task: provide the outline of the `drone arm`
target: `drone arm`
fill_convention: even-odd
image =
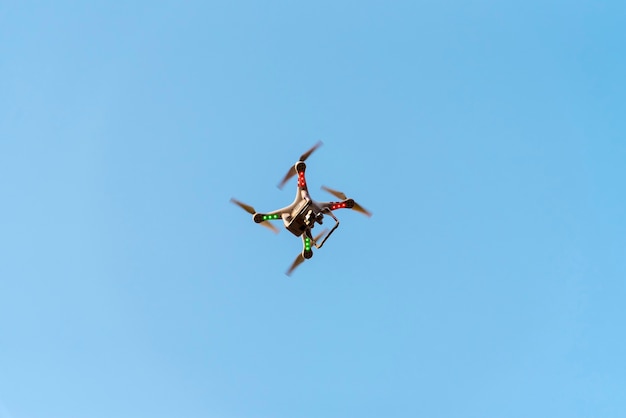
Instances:
[[[306,180],[305,171],[306,173],[306,165],[304,162],[300,161],[301,162],[296,163],[294,167],[295,169],[295,173],[297,176],[297,188],[298,192],[302,191],[303,190],[308,191]]]
[[[336,197],[343,200],[340,202],[334,202],[334,207],[330,206],[332,210],[340,208],[349,208],[361,213],[371,218],[372,213],[357,203],[352,199],[348,199],[346,195],[342,192],[335,190],[325,186],[322,186],[321,188]]]
[[[279,212],[277,213],[256,213],[253,218],[254,222],[259,223],[267,221],[282,219],[281,217],[281,213]]]
[[[286,183],[291,177],[300,172],[300,168],[302,168],[302,172],[305,168],[305,164],[304,163],[313,152],[322,145],[322,141],[318,141],[315,145],[303,154],[300,157],[299,161],[293,166],[289,169],[287,173],[282,180],[278,185],[281,190]],[[300,177],[297,184],[300,189]],[[304,187],[306,190],[306,182],[304,182]]]
[[[292,166],[283,180],[279,185],[279,189],[285,184],[288,179],[295,175],[297,176],[297,195],[303,190],[308,191],[305,174],[306,169],[306,165],[303,161],[299,161],[293,166]]]
[[[321,208],[326,209],[326,208],[333,211],[339,209],[345,208],[352,209],[365,215],[369,217],[372,216],[371,212],[361,206],[352,199],[350,198],[342,201],[336,202],[326,202],[319,204]]]
[[[276,233],[280,232],[277,227],[266,221],[274,219],[278,219],[282,216],[282,211],[273,212],[269,214],[257,213],[253,207],[231,197],[231,202],[238,206],[250,214],[251,214],[253,219],[255,223],[258,223],[262,226],[266,227]]]
[[[267,220],[271,221],[272,220],[281,220],[285,214],[290,214],[293,209],[294,204],[275,210],[269,212],[259,213],[254,213],[255,222],[259,223]]]
[[[352,208],[354,205],[354,200],[352,199],[345,199],[345,200],[337,202],[324,202],[319,204],[319,206],[323,209],[327,209],[331,211],[344,208]]]

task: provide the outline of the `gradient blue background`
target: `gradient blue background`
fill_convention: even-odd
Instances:
[[[247,417],[626,417],[626,220],[626,59],[626,2],[590,1],[485,1],[145,2],[14,1],[0,3],[0,418]],[[351,211],[338,211],[343,224],[323,248],[288,279],[283,273],[301,249],[301,242],[284,230],[276,236],[252,223],[250,216],[228,202],[232,195],[264,211],[284,206],[293,200],[295,180],[280,192],[275,185],[301,153],[321,139],[325,144],[308,161],[308,183],[315,199],[332,199],[318,189],[323,184],[342,190],[375,213],[371,220]]]

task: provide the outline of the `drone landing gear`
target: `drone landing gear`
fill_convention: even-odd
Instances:
[[[329,208],[325,208],[324,207],[323,212],[327,212],[335,221],[336,222],[332,229],[329,232],[324,238],[321,243],[319,243],[315,242],[315,247],[319,249],[323,246],[326,241],[334,231],[338,228],[339,224],[339,223],[338,219],[337,219]]]

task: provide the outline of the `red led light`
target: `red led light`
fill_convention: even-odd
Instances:
[[[306,187],[306,182],[304,176],[304,171],[299,171],[301,172],[298,172],[299,177],[298,178],[298,187]]]

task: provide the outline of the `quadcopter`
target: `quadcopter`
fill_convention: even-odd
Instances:
[[[266,227],[275,232],[280,232],[270,221],[282,220],[286,229],[294,235],[302,239],[303,248],[285,274],[289,277],[294,269],[307,259],[313,256],[312,248],[321,249],[326,241],[339,225],[339,221],[332,212],[335,210],[345,208],[354,210],[370,217],[371,213],[343,193],[324,186],[320,187],[341,201],[323,202],[315,201],[310,197],[305,177],[306,166],[305,161],[314,151],[322,145],[321,140],[310,149],[300,156],[299,160],[290,168],[278,186],[281,190],[289,179],[297,175],[297,188],[295,200],[287,207],[266,213],[259,213],[251,206],[231,198],[231,202],[253,215],[254,222]],[[335,220],[334,226],[329,231],[326,229],[313,238],[312,231],[316,223],[322,225],[325,213]]]

